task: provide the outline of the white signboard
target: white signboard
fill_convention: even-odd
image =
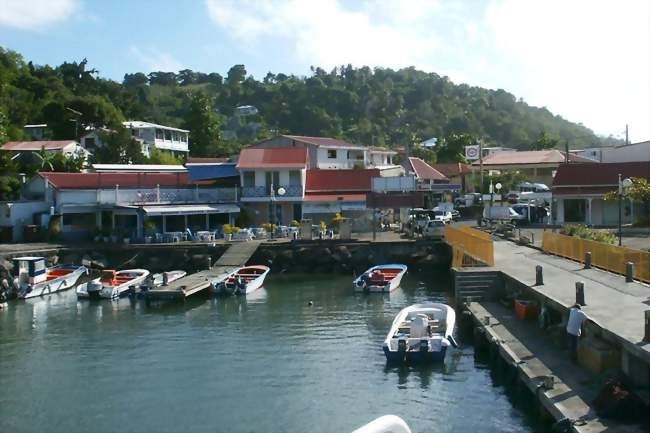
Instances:
[[[465,146],[465,158],[470,161],[479,159],[479,154],[480,150],[479,145],[472,145],[468,146]]]

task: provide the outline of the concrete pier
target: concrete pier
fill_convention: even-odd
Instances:
[[[567,351],[557,350],[543,333],[534,323],[518,320],[513,311],[497,303],[489,302],[471,302],[466,305],[466,310],[470,312],[474,326],[481,331],[477,335],[484,335],[485,341],[476,344],[490,344],[490,351],[496,351],[509,367],[516,370],[518,379],[536,398],[547,413],[557,422],[567,422],[573,432],[588,433],[606,432],[611,433],[634,433],[644,431],[640,426],[619,423],[615,421],[599,418],[590,404],[598,393],[597,378],[592,374],[570,362]]]

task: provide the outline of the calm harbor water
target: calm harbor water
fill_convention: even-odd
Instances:
[[[380,346],[395,314],[406,305],[425,300],[446,300],[442,279],[409,274],[400,289],[390,295],[357,295],[351,291],[350,276],[278,275],[268,277],[266,288],[246,298],[198,299],[186,304],[152,308],[124,299],[117,302],[77,302],[73,290],[43,299],[12,303],[9,310],[0,312],[0,432],[116,432],[347,433],[378,416],[390,413],[400,415],[418,433],[471,432],[534,432],[523,412],[513,407],[503,388],[494,384],[486,367],[476,364],[471,344],[450,353],[444,366],[425,368],[387,368]]]

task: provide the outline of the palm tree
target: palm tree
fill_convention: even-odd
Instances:
[[[41,165],[40,169],[44,171],[54,171],[54,167],[53,163],[54,159],[54,153],[50,153],[46,151],[44,145],[38,152],[34,152],[35,155],[41,159]]]

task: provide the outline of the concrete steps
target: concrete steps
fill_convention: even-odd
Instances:
[[[458,305],[468,301],[479,301],[489,299],[493,296],[494,292],[504,286],[500,272],[495,270],[475,270],[468,268],[463,269],[456,270],[454,274],[454,288],[455,298]]]

